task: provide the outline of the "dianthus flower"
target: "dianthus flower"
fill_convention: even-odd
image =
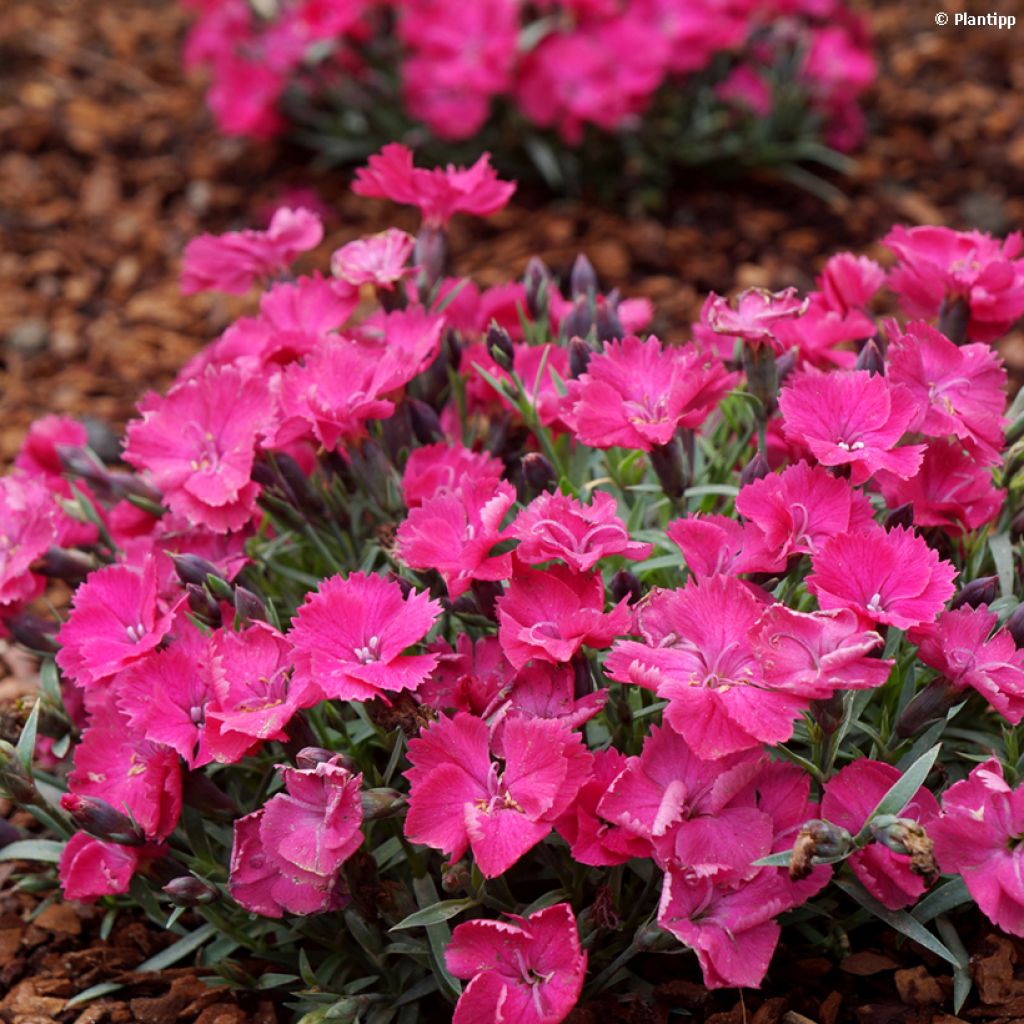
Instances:
[[[462,923],[456,927],[445,952],[446,965],[451,974],[470,981],[458,999],[452,1024],[475,1024],[482,1021],[514,1021],[518,1024],[558,1024],[568,1016],[580,995],[586,971],[587,952],[581,951],[576,923],[569,903],[561,903],[536,912],[527,918],[511,915],[505,920],[476,920]]]
[[[32,599],[42,592],[45,580],[31,572],[31,565],[58,541],[56,510],[52,494],[43,484],[25,475],[13,474],[0,478],[0,610],[9,609]]]
[[[889,275],[889,286],[901,295],[905,307],[911,315],[931,317],[939,313],[944,303],[960,300],[966,302],[969,310],[967,333],[971,340],[989,342],[998,339],[1024,312],[1024,240],[1018,231],[1001,241],[979,231],[957,232],[944,227],[925,226],[910,228],[895,226],[883,241],[899,257],[900,263]]]
[[[323,237],[323,225],[317,216],[308,210],[282,208],[277,211],[266,231],[248,230],[220,235],[201,235],[189,242],[185,250],[180,289],[186,295],[207,290],[215,290],[231,294],[244,294],[260,278],[273,276],[287,269],[300,253],[316,248]]]
[[[679,427],[699,427],[734,383],[735,376],[727,373],[720,361],[702,355],[691,345],[666,348],[653,336],[644,341],[634,336],[605,344],[604,351],[592,357],[584,374],[575,380],[567,382],[568,393],[574,403],[569,421],[579,442],[598,448],[622,447],[649,451],[670,441]]]
[[[886,531],[877,525],[854,533],[833,537],[812,559],[813,572],[807,579],[808,590],[817,597],[822,609],[850,608],[866,623],[882,623],[905,629],[932,622],[954,591],[953,580],[958,573],[913,531],[898,527]]]
[[[485,153],[469,168],[454,167],[426,169],[414,167],[412,151],[400,143],[390,143],[368,160],[367,166],[357,170],[353,190],[357,195],[374,198],[386,198],[401,204],[415,206],[420,210],[425,226],[444,229],[455,213],[462,212],[482,217],[490,215],[505,207],[516,188],[515,182],[501,182],[489,161],[489,154]]]
[[[826,263],[817,283],[829,307],[842,313],[858,310],[867,305],[885,282],[885,272],[878,263],[866,256],[858,256],[848,252],[833,255]]]
[[[483,875],[489,878],[500,876],[549,833],[555,820],[569,807],[588,774],[590,757],[579,736],[555,720],[512,718],[505,724],[502,737],[502,765],[492,759],[492,739],[488,725],[480,719],[461,713],[453,719],[440,718],[407,745],[411,767],[405,774],[411,785],[404,835],[411,841],[443,851],[454,863],[470,848]]]
[[[615,636],[626,631],[630,620],[630,612],[625,598],[608,613],[604,613],[605,589],[600,574],[578,574],[564,566],[556,565],[543,570],[517,568],[506,592],[498,601],[499,638],[507,658],[518,669],[532,659],[557,663],[570,661],[583,645],[598,649],[609,646]]]
[[[636,624],[643,641],[619,641],[608,657],[605,668],[610,678],[647,687],[669,702],[664,718],[681,734],[698,757],[712,759],[760,745],[785,741],[792,733],[793,723],[805,703],[789,694],[767,688],[748,636],[763,608],[744,583],[732,577],[720,576],[689,582],[685,588],[674,590],[654,589],[636,610]]]
[[[892,765],[861,758],[845,767],[825,783],[821,807],[822,817],[856,835],[887,792],[903,775]],[[921,875],[912,871],[910,855],[897,852],[877,841],[849,855],[848,862],[853,872],[871,894],[892,911],[914,904],[925,890],[926,884]],[[929,790],[922,786],[895,815],[916,821],[930,833],[930,825],[939,813],[938,803]]]
[[[442,442],[416,449],[410,453],[402,478],[402,492],[406,505],[411,509],[441,492],[454,490],[466,474],[479,482],[486,481],[496,486],[501,479],[505,468],[500,460],[487,452],[475,452],[460,445],[450,445]]]
[[[932,437],[954,436],[960,439],[986,464],[999,463],[1005,440],[1003,431],[1006,400],[1006,372],[999,357],[988,344],[976,343],[959,347],[927,323],[918,321],[908,325],[904,334],[893,321],[889,326],[890,340],[887,355],[887,373],[893,383],[901,385],[913,398],[918,412],[909,428]]]
[[[777,348],[782,352],[795,351],[801,363],[825,369],[854,367],[856,355],[849,343],[873,337],[876,332],[875,322],[861,310],[842,312],[830,308],[821,293],[810,293],[806,312],[798,318],[780,321],[774,328]]]
[[[968,778],[954,784],[942,796],[942,815],[928,827],[937,861],[942,871],[959,873],[982,912],[999,928],[1014,935],[1024,935],[1024,895],[1020,881],[1024,869],[1024,785],[1012,790],[1004,778],[1002,765],[994,757],[974,768]]]
[[[132,877],[143,862],[145,848],[126,846],[100,840],[80,830],[65,843],[58,866],[58,874],[64,897],[69,900],[91,902],[105,896],[128,893]]]
[[[1018,725],[1024,717],[1024,650],[1018,650],[1013,638],[1005,628],[993,632],[999,617],[983,605],[977,608],[966,606],[942,613],[936,622],[912,634],[911,639],[919,643],[918,656],[923,663],[939,671],[956,691],[974,688],[1011,724]]]
[[[509,533],[520,542],[516,550],[517,559],[530,565],[557,558],[580,573],[590,570],[603,558],[615,555],[641,561],[649,556],[653,545],[631,541],[625,525],[617,514],[617,505],[614,497],[606,492],[596,491],[590,504],[586,505],[560,494],[543,493],[528,504],[512,523]]]
[[[780,571],[785,564],[774,552],[769,550],[760,529],[752,523],[742,523],[729,516],[713,514],[695,514],[670,522],[666,527],[666,535],[680,548],[687,568],[693,578],[704,578],[720,575],[736,576],[744,573]]]
[[[803,315],[808,309],[808,299],[799,299],[795,288],[789,288],[781,292],[774,293],[761,288],[751,288],[743,291],[736,298],[734,306],[727,299],[712,292],[708,296],[701,311],[701,320],[716,333],[744,339],[749,344],[755,346],[766,345],[779,354],[784,350],[776,338],[776,329],[779,324]]]
[[[465,633],[458,633],[454,650],[446,640],[440,639],[430,645],[429,650],[439,655],[437,666],[417,690],[417,698],[425,705],[439,711],[464,711],[481,718],[489,717],[501,701],[507,698],[510,691],[515,670],[505,657],[497,637],[490,635],[474,640]]]
[[[905,433],[911,429],[916,412],[914,399],[904,388],[892,386],[884,377],[861,371],[840,371],[826,374],[808,370],[781,390],[779,402],[786,436],[805,443],[818,461],[827,466],[850,465],[850,480],[856,485],[864,483],[878,470],[884,469],[903,477],[911,477],[920,466],[923,445],[897,446]]]
[[[251,478],[256,448],[262,433],[272,425],[274,407],[267,384],[259,377],[246,375],[232,366],[209,368],[199,377],[180,382],[162,398],[151,392],[138,404],[142,417],[127,424],[124,459],[145,473],[146,479],[161,491],[170,509],[194,523],[219,533],[240,529],[252,518],[260,488]]]
[[[488,479],[477,480],[465,475],[455,489],[437,494],[411,510],[405,521],[399,526],[396,537],[396,554],[409,567],[420,570],[436,569],[444,580],[451,598],[457,598],[468,590],[473,580],[497,581],[507,578],[512,572],[512,552],[490,555],[491,549],[510,536],[509,531],[501,529],[501,520],[516,501],[515,489],[506,482],[494,483]]]
[[[335,251],[331,258],[331,270],[335,277],[353,286],[357,286],[369,283],[390,291],[395,284],[413,272],[414,268],[407,264],[413,250],[414,240],[408,233],[396,228],[390,228],[385,231],[350,242]]]
[[[424,639],[442,609],[426,592],[411,592],[406,599],[399,584],[379,576],[354,573],[345,578],[337,576],[324,580],[316,593],[309,594],[293,620],[288,639],[294,647],[295,672],[293,681],[298,685],[315,684],[327,699],[363,700],[406,689],[415,690],[437,663],[439,654],[404,655],[406,648]]]

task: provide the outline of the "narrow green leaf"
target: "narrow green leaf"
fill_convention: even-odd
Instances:
[[[35,749],[41,701],[37,699],[28,717],[19,737],[16,747],[17,756],[28,776],[32,777],[32,765]]]
[[[449,920],[468,908],[476,905],[476,901],[472,897],[441,901],[411,914],[390,929],[391,932],[418,927],[425,927]]]
[[[972,900],[971,896],[962,878],[957,876],[933,890],[910,911],[913,917],[923,924],[930,920]]]
[[[447,970],[445,959],[445,951],[451,936],[451,932],[446,922],[442,921],[426,927],[430,947],[434,974],[441,990],[447,997],[454,1000],[462,994],[462,984]],[[429,876],[413,879],[413,886],[417,901],[423,909],[438,903],[437,891],[432,880]]]
[[[931,770],[941,748],[941,742],[928,750],[915,761],[881,799],[855,838],[858,845],[862,845],[870,836],[870,826],[873,819],[880,815],[897,815],[913,797]]]
[[[944,916],[939,916],[936,921],[936,925],[943,940],[959,961],[954,969],[954,1013],[959,1013],[972,987],[972,980],[969,969],[970,961],[970,956],[952,923]]]
[[[761,858],[753,862],[751,866],[787,867],[792,859],[792,850],[787,850]]]
[[[64,843],[51,840],[32,839],[13,842],[0,849],[0,861],[29,860],[50,863],[58,863],[64,848]]]
[[[1013,596],[1014,569],[1013,548],[1009,532],[1003,532],[989,537],[989,545],[999,580],[1001,596],[1005,597]]]

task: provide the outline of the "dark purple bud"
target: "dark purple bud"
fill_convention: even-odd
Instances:
[[[136,824],[126,815],[102,799],[70,793],[64,793],[61,798],[61,806],[69,815],[78,828],[103,841],[126,845],[144,845],[147,837]]]
[[[950,611],[966,606],[977,608],[982,605],[989,605],[997,598],[999,583],[997,575],[976,578],[964,585],[954,597],[950,604]]]
[[[24,838],[23,833],[6,818],[0,818],[0,850],[14,842]]]
[[[582,337],[574,336],[569,343],[569,374],[572,379],[580,377],[587,369],[591,358],[594,353],[592,348]]]
[[[674,439],[665,445],[653,447],[650,453],[650,460],[664,492],[669,498],[678,499],[683,496],[686,485],[681,449]]]
[[[596,301],[595,327],[597,339],[601,343],[622,338],[625,332],[616,306],[604,298],[599,296]]]
[[[48,653],[56,651],[59,646],[55,639],[58,624],[27,612],[22,612],[4,620],[4,624],[16,642],[31,650]]]
[[[596,294],[598,287],[597,276],[593,266],[585,254],[581,253],[576,258],[570,276],[570,289],[571,295],[574,299],[585,298]]]
[[[765,456],[758,450],[743,469],[740,476],[740,486],[744,487],[771,474],[771,468]]]
[[[362,805],[364,820],[377,820],[393,816],[400,812],[406,805],[406,798],[396,790],[388,788],[377,788],[362,791],[360,795]]]
[[[80,551],[52,546],[32,567],[33,571],[49,578],[62,580],[72,585],[82,582],[91,571],[98,567],[96,561],[92,556]]]
[[[563,323],[562,330],[565,336],[570,338],[577,337],[588,338],[594,327],[594,305],[591,299],[584,297],[579,297],[574,300],[573,306]]]
[[[481,615],[492,619],[496,618],[496,601],[503,594],[504,590],[500,582],[494,581],[472,580],[471,588],[476,605]]]
[[[542,454],[538,452],[529,452],[523,458],[521,464],[524,482],[529,493],[533,495],[537,495],[548,490],[553,490],[557,481],[555,472],[549,460]]]
[[[457,332],[451,329],[445,332],[443,340],[443,355],[449,367],[454,370],[458,371],[461,361],[462,345]]]
[[[507,370],[512,368],[515,354],[513,345],[508,331],[493,323],[486,333],[486,347],[491,357],[498,366]]]
[[[182,794],[184,802],[189,806],[195,808],[205,815],[224,815],[237,818],[241,813],[234,801],[218,787],[212,779],[200,771],[184,773],[182,780]]]
[[[410,419],[413,433],[419,443],[423,445],[428,445],[444,440],[445,435],[438,416],[434,409],[425,402],[413,398],[409,403]]]
[[[757,413],[758,418],[765,420],[774,408],[778,393],[778,375],[776,359],[770,348],[766,346],[747,346],[743,350],[743,360],[747,381],[747,389],[760,403]]]
[[[173,903],[179,906],[192,907],[210,903],[218,899],[220,895],[216,887],[193,875],[184,875],[173,879],[163,886],[163,891]]]
[[[266,608],[262,600],[253,592],[241,586],[237,586],[234,591],[234,607],[237,614],[243,622],[260,621],[267,622]]]
[[[963,345],[967,340],[967,329],[971,313],[969,300],[964,296],[946,297],[943,301],[939,317],[938,330],[957,345]]]
[[[314,516],[322,515],[324,510],[323,504],[315,494],[310,486],[309,478],[297,461],[291,456],[284,452],[274,452],[274,461],[280,475],[294,499],[299,509]]]
[[[190,583],[185,586],[185,591],[187,595],[189,608],[200,620],[216,628],[222,624],[222,613],[219,605],[209,592],[203,587]]]
[[[425,226],[420,229],[416,239],[413,260],[420,269],[417,283],[421,296],[425,296],[444,276],[447,259],[447,240],[443,230]]]
[[[841,692],[837,691],[828,699],[815,700],[811,702],[811,713],[823,732],[830,735],[838,729],[844,717],[844,707],[843,696]]]
[[[548,309],[548,291],[551,286],[552,276],[546,265],[537,257],[531,257],[527,264],[524,274],[524,282],[527,311],[531,319],[536,322],[545,317]]]
[[[59,459],[64,469],[68,474],[82,479],[89,483],[102,492],[109,491],[109,470],[92,450],[88,447],[57,444],[56,451]]]
[[[775,360],[777,384],[781,387],[798,366],[798,355],[796,351],[791,350],[786,352]]]
[[[91,415],[81,416],[80,422],[85,428],[87,436],[87,446],[103,461],[110,464],[118,462],[121,456],[121,441],[120,437],[109,424]]]
[[[912,502],[907,502],[891,510],[887,515],[883,521],[883,525],[886,530],[890,530],[897,527],[902,527],[909,530],[914,524],[914,510]]]
[[[1024,604],[1020,604],[1007,619],[1005,623],[1005,627],[1013,638],[1017,648],[1024,647]]]
[[[204,586],[210,576],[224,580],[223,574],[214,563],[193,554],[184,554],[180,555],[169,555],[179,578],[183,584],[193,584],[199,586]]]
[[[571,664],[574,678],[574,699],[580,700],[594,692],[594,682],[590,664],[585,655],[578,653],[572,660]]]
[[[620,603],[623,599],[628,598],[629,604],[635,604],[642,598],[642,587],[638,578],[630,570],[622,569],[615,573],[610,582],[609,589],[612,600],[616,603]]]
[[[940,677],[930,682],[923,690],[919,691],[904,709],[895,726],[895,734],[902,739],[916,736],[925,725],[943,716],[958,698],[960,691],[947,679]]]
[[[280,489],[280,481],[277,475],[269,464],[261,459],[256,459],[253,465],[250,474],[253,481],[259,484],[264,488],[269,488]]]
[[[884,375],[885,369],[885,362],[876,340],[872,338],[867,341],[862,348],[855,363],[855,370],[866,370],[872,375]]]

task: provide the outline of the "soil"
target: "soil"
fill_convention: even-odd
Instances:
[[[245,308],[242,301],[178,295],[179,254],[190,236],[260,223],[275,203],[314,192],[330,211],[328,239],[307,265],[323,267],[333,246],[393,223],[413,227],[409,213],[348,194],[349,172],[317,169],[309,156],[283,145],[257,146],[219,137],[202,105],[202,83],[183,78],[179,49],[187,20],[177,4],[160,0],[5,0],[0,6],[0,465],[12,459],[31,420],[48,412],[88,415],[120,426],[145,388],[164,388],[187,358]],[[655,300],[658,332],[677,336],[697,313],[705,292],[751,285],[809,287],[820,264],[835,250],[852,248],[885,257],[877,242],[895,222],[1008,232],[1024,220],[1024,3],[1002,0],[999,13],[1018,15],[1016,29],[937,27],[934,0],[865,4],[876,35],[881,74],[867,105],[873,134],[851,177],[830,179],[845,195],[830,202],[769,177],[728,184],[697,174],[679,182],[666,207],[654,216],[629,216],[572,200],[549,202],[529,191],[487,224],[457,223],[451,238],[456,270],[490,284],[517,276],[533,254],[564,275],[578,251],[587,251],[606,287]],[[55,1021],[227,1024],[288,1018],[268,1002],[209,988],[191,966],[131,977],[132,969],[171,940],[125,913],[106,940],[100,937],[101,910],[49,901],[14,885],[14,865],[0,865],[0,1021],[15,1024]],[[707,993],[676,957],[643,1002],[581,1007],[574,1024],[661,1024],[674,1008],[709,1024],[887,1024],[898,1021],[954,1024],[946,1012],[950,981],[942,966],[887,937],[839,962],[786,957],[768,994]],[[964,1020],[1024,1019],[1024,943],[982,931],[969,942],[976,988]],[[32,686],[32,667],[0,643],[0,700]],[[100,980],[132,981],[124,991],[81,1009],[64,1009],[70,995]],[[1024,379],[1024,332],[1018,329],[1000,344],[1018,384]],[[966,5],[944,2],[950,15]]]

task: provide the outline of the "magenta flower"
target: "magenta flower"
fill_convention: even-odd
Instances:
[[[894,766],[862,758],[848,765],[825,783],[821,807],[822,817],[856,835],[889,789],[901,778],[901,772]],[[897,853],[879,842],[874,842],[851,854],[848,861],[854,873],[869,892],[889,909],[897,910],[915,903],[926,889],[925,879],[911,870],[911,855]],[[895,816],[915,820],[930,834],[931,822],[938,816],[939,806],[933,795],[923,785]]]
[[[45,582],[43,578],[30,572],[32,564],[58,541],[56,506],[51,492],[41,483],[25,475],[14,474],[0,478],[0,610],[12,611],[13,607],[33,599],[42,592]]]
[[[560,494],[543,493],[535,499],[519,514],[510,527],[510,535],[520,541],[516,551],[517,558],[524,563],[533,565],[552,559],[560,559],[578,572],[583,573],[593,568],[601,558],[615,555],[636,560],[648,558],[653,545],[631,541],[625,525],[618,516],[616,500],[608,492],[595,491],[591,504],[586,505]]]
[[[173,607],[167,608],[158,599],[155,559],[146,559],[141,571],[122,565],[107,566],[93,573],[75,590],[71,613],[58,634],[61,650],[55,655],[59,668],[80,686],[92,688],[151,654],[171,630],[177,606],[185,599],[182,595]]]
[[[122,845],[102,841],[84,832],[76,832],[65,845],[58,865],[58,875],[65,899],[86,902],[92,902],[104,896],[128,893],[132,877],[141,864],[143,848]]]
[[[455,489],[464,475],[468,475],[482,485],[484,480],[496,487],[504,472],[504,467],[500,460],[485,452],[475,452],[460,445],[451,446],[444,443],[439,443],[416,449],[410,453],[402,478],[402,492],[406,505],[411,509],[442,491],[450,491]]]
[[[871,503],[843,479],[837,478],[820,466],[810,466],[805,462],[800,462],[777,474],[772,474],[743,487],[735,500],[736,511],[760,530],[764,538],[763,545],[781,561],[795,554],[814,554],[830,537],[855,531],[874,522]]]
[[[481,217],[489,216],[506,206],[516,188],[515,183],[501,181],[489,162],[489,153],[484,153],[470,168],[458,168],[450,165],[446,168],[422,169],[413,166],[413,153],[399,142],[383,146],[379,154],[370,157],[366,166],[357,170],[353,190],[358,195],[375,198],[385,198],[401,204],[415,206],[420,210],[425,226],[444,229],[455,213],[462,212]]]
[[[561,903],[536,912],[527,918],[510,915],[505,921],[477,920],[461,923],[455,928],[445,953],[446,966],[453,975],[470,981],[457,1002],[452,1024],[477,1024],[482,1021],[514,1021],[518,1024],[558,1024],[568,1016],[580,995],[586,971],[587,953],[581,950],[576,924],[570,904]]]
[[[512,556],[510,552],[491,556],[491,549],[511,535],[501,528],[501,522],[516,500],[515,489],[508,483],[464,476],[456,488],[433,496],[411,510],[405,521],[399,526],[396,537],[396,551],[399,558],[411,568],[421,570],[436,569],[444,580],[451,598],[455,599],[468,590],[473,580],[497,581],[507,578],[512,573]]]
[[[353,286],[371,284],[389,291],[393,289],[395,284],[414,272],[414,268],[407,264],[413,251],[414,239],[409,234],[396,228],[390,228],[385,231],[348,243],[335,251],[331,258],[331,271],[335,277]]]
[[[687,569],[692,577],[699,579],[720,575],[737,576],[744,573],[780,571],[785,563],[773,552],[767,548],[763,533],[756,525],[741,522],[729,516],[713,514],[695,514],[670,522],[666,527],[666,534],[681,550]]]
[[[889,323],[891,338],[887,354],[888,375],[892,381],[903,386],[914,399],[917,412],[910,429],[938,438],[956,436],[987,464],[999,463],[1005,438],[1006,372],[999,357],[988,344],[976,343],[959,347],[925,322],[910,323],[902,334],[894,321]]]
[[[774,327],[776,346],[782,352],[795,351],[801,363],[826,369],[853,368],[857,358],[849,343],[873,337],[877,329],[874,321],[861,310],[841,312],[830,307],[822,294],[815,292],[809,295],[807,311],[798,318],[781,321]]]
[[[959,441],[942,439],[928,443],[919,472],[909,479],[901,479],[883,471],[878,474],[877,481],[888,506],[893,509],[908,503],[913,505],[914,524],[920,527],[936,526],[955,536],[977,529],[995,520],[1007,495],[995,486],[991,470],[977,463],[963,448]]]
[[[781,355],[782,349],[776,338],[776,327],[781,323],[803,315],[808,309],[808,300],[798,298],[795,287],[774,293],[761,288],[750,288],[743,291],[736,297],[734,306],[729,301],[713,292],[708,295],[701,312],[701,319],[714,333],[743,338],[748,344],[755,346],[766,345]]]
[[[462,631],[456,638],[455,650],[443,638],[430,645],[429,650],[439,655],[436,668],[417,690],[417,697],[424,705],[439,711],[464,711],[481,718],[488,718],[509,695],[515,671],[504,655],[497,637],[490,634],[475,640]]]
[[[607,690],[601,689],[576,697],[575,674],[571,666],[534,660],[519,670],[513,680],[506,707],[507,715],[531,718],[556,719],[569,728],[578,728],[602,710],[607,698]]]
[[[885,623],[903,630],[931,622],[954,592],[955,569],[913,531],[898,527],[886,531],[877,525],[854,533],[833,537],[812,559],[812,573],[807,579],[808,590],[817,597],[822,609],[849,608],[857,613],[863,623]]]
[[[169,508],[194,523],[219,533],[240,529],[252,518],[260,488],[251,478],[255,452],[261,435],[272,425],[273,407],[268,385],[259,377],[247,376],[234,367],[208,368],[201,377],[185,380],[174,387],[162,398],[150,392],[138,405],[143,418],[131,421],[126,428],[125,460],[144,472],[150,483],[162,491]]]
[[[437,663],[439,654],[407,655],[403,653],[410,646],[422,641],[433,625],[442,608],[424,592],[412,591],[406,599],[399,584],[379,576],[354,573],[345,578],[335,576],[323,581],[318,592],[309,594],[293,619],[288,638],[294,648],[294,686],[316,685],[326,699],[365,700],[406,689],[415,690]]]
[[[930,824],[928,831],[933,840],[936,859],[943,872],[955,872],[961,875],[971,895],[982,911],[997,927],[1013,935],[1024,936],[1024,892],[1021,887],[1024,826],[1024,785],[1012,790],[1004,779],[1002,766],[994,757],[973,769],[968,778],[954,784],[943,794],[941,816]]]
[[[666,348],[653,336],[643,341],[633,335],[606,344],[603,352],[592,357],[584,374],[576,380],[567,382],[569,396],[574,403],[568,419],[580,443],[599,448],[621,447],[649,451],[670,441],[679,427],[699,427],[735,382],[735,375],[727,373],[720,361],[701,354],[691,345]]]
[[[236,822],[230,868],[229,889],[234,899],[245,908],[267,917],[280,917],[284,912],[305,915],[340,909],[346,902],[340,868],[362,843],[361,775],[351,773],[333,758],[306,770],[279,765],[286,790],[275,795],[260,809]]]
[[[793,723],[805,703],[789,694],[769,689],[765,682],[748,636],[760,617],[762,607],[745,584],[732,577],[720,576],[689,582],[685,588],[674,590],[654,589],[636,611],[637,630],[643,641],[618,641],[605,663],[609,677],[651,689],[670,702],[664,713],[667,722],[682,735],[697,757],[710,760],[767,743],[783,742],[792,735]]]
[[[847,251],[833,256],[826,262],[818,282],[819,287],[828,305],[838,312],[845,313],[862,308],[868,304],[885,282],[885,272],[878,263],[866,256],[857,256]]]
[[[908,229],[897,225],[883,241],[899,257],[900,263],[889,275],[889,286],[901,295],[905,307],[911,315],[929,317],[938,314],[943,304],[960,299],[967,303],[970,315],[966,331],[972,340],[990,342],[1003,335],[1024,312],[1024,241],[1019,231],[1000,241],[980,231],[956,232],[944,227],[921,226]]]
[[[848,609],[806,613],[793,610],[777,603],[765,611],[751,634],[751,643],[767,685],[806,699],[828,699],[836,690],[873,688],[885,684],[894,662],[870,656],[884,643],[878,632],[863,629],[856,614]]]
[[[485,721],[462,713],[453,719],[441,718],[407,744],[411,768],[404,774],[410,783],[409,809],[404,826],[407,839],[443,851],[454,863],[470,848],[484,877],[496,877],[506,871],[551,831],[552,825],[572,803],[589,772],[590,755],[579,737],[555,720],[514,718],[505,723],[502,736],[502,764],[492,759],[492,737]]]
[[[584,646],[600,649],[610,645],[615,636],[624,633],[629,626],[630,614],[625,598],[608,613],[604,613],[605,589],[600,574],[578,574],[563,566],[555,565],[543,570],[517,568],[505,593],[497,602],[500,641],[507,658],[518,670],[533,658],[554,663],[567,662]]]
[[[920,466],[923,445],[896,447],[915,419],[915,402],[904,388],[892,386],[884,377],[861,371],[842,371],[825,374],[808,370],[781,390],[779,401],[786,436],[807,445],[819,462],[827,466],[849,465],[852,484],[864,484],[877,470],[884,469],[905,478],[913,475]]]
[[[1014,639],[1006,629],[993,630],[999,617],[983,605],[977,608],[966,606],[940,614],[937,621],[912,634],[911,638],[919,644],[918,655],[921,661],[938,671],[957,691],[974,688],[1011,724],[1018,725],[1024,717],[1024,650],[1018,650]]]
[[[181,277],[181,291],[187,295],[208,290],[214,290],[232,294],[244,294],[258,279],[275,275],[287,269],[300,253],[316,248],[323,237],[323,226],[319,218],[309,210],[281,208],[274,215],[266,231],[247,230],[219,235],[200,235],[186,246]]]

